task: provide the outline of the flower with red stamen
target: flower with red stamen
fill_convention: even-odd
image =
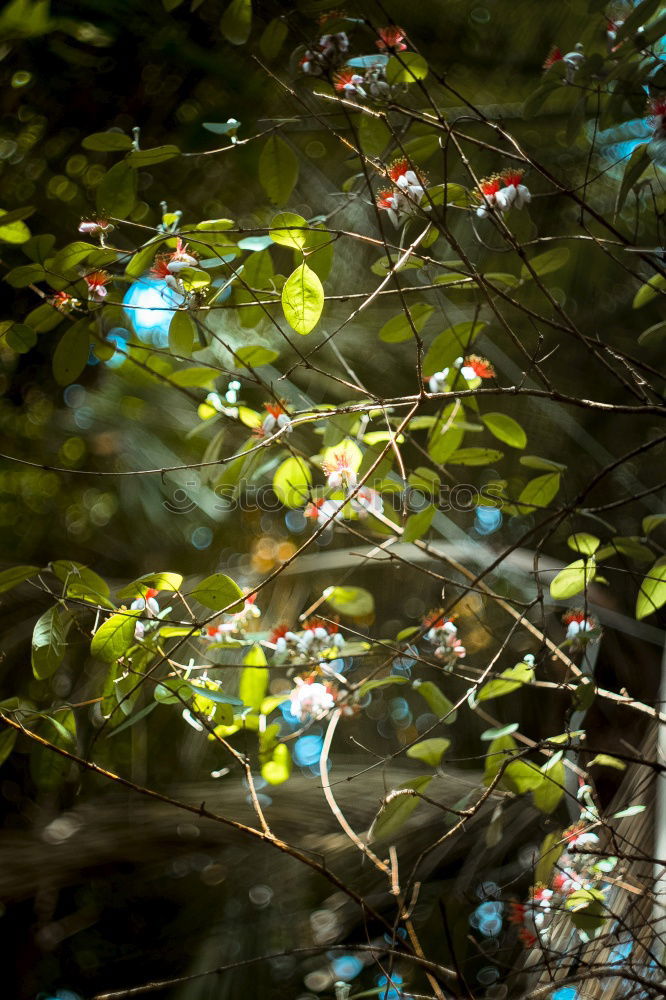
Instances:
[[[518,925],[522,925],[524,921],[526,913],[526,908],[525,904],[512,900],[508,903],[508,914],[507,918],[510,923]]]
[[[401,27],[394,25],[390,25],[378,30],[378,37],[376,41],[376,45],[379,50],[383,52],[398,52],[406,50],[407,46],[404,41],[405,37],[405,32]]]
[[[494,366],[486,359],[477,355],[470,355],[464,359],[462,372],[465,377],[476,377],[484,379],[494,378],[495,374]],[[471,370],[471,376],[466,374],[464,370],[466,368]]]
[[[162,254],[158,254],[155,258],[153,265],[150,271],[151,276],[160,280],[166,280],[171,274],[168,268],[168,266],[170,255]]]
[[[524,170],[513,170],[510,168],[502,172],[501,178],[505,186],[513,186],[517,187],[521,184],[524,174]]]
[[[348,451],[342,451],[338,452],[334,452],[332,456],[324,462],[322,467],[324,472],[327,477],[328,486],[332,489],[340,489],[349,490],[356,486],[357,480],[357,473],[354,460]]]
[[[284,429],[288,432],[292,431],[291,420],[281,403],[263,403],[267,414],[261,426],[257,431],[260,437],[272,434],[276,429],[280,430]]]
[[[566,639],[580,642],[583,640],[594,637],[586,636],[585,633],[590,633],[595,631],[599,627],[597,622],[593,617],[586,615],[584,611],[580,609],[575,609],[563,615],[562,620],[563,624],[567,626]]]
[[[546,70],[552,67],[556,63],[563,60],[563,54],[559,47],[554,44],[549,51],[547,56],[543,64],[543,69]]]
[[[363,77],[356,72],[352,67],[343,67],[340,71],[336,72],[333,77],[333,84],[336,90],[349,97],[358,95],[362,97],[366,96],[362,86],[363,82]]]
[[[145,599],[156,598],[160,590],[152,588],[147,588],[145,595]]]
[[[597,835],[586,830],[584,825],[580,823],[571,826],[564,831],[563,838],[568,848],[580,850],[591,844],[599,843],[599,839]]]
[[[83,276],[90,294],[93,298],[103,299],[107,294],[106,286],[110,280],[110,275],[105,270],[98,270]]]
[[[274,644],[277,643],[278,639],[285,637],[290,630],[289,626],[285,624],[280,625],[275,627],[270,634],[269,641]]]
[[[303,512],[305,518],[316,521],[319,526],[325,525],[332,521],[339,519],[339,514],[337,506],[333,501],[322,498],[317,498],[307,504]]]
[[[79,304],[78,300],[68,293],[64,291],[59,291],[50,296],[48,300],[51,305],[60,312],[68,312],[73,308]]]
[[[483,218],[487,216],[496,203],[496,197],[502,186],[502,180],[500,174],[496,174],[489,177],[481,179],[478,183],[478,188],[472,191],[472,195],[474,199],[480,203],[476,210],[477,217]]]

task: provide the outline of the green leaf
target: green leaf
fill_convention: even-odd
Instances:
[[[480,466],[494,463],[500,460],[503,456],[503,452],[494,449],[471,447],[454,451],[448,458],[448,463],[454,465]]]
[[[261,775],[267,783],[274,785],[281,784],[289,778],[291,771],[291,757],[287,745],[283,743],[276,746],[271,759],[263,764],[261,770]]]
[[[136,150],[129,154],[125,162],[135,169],[151,166],[164,162],[180,155],[180,149],[175,145],[169,144],[143,150]]]
[[[565,907],[568,912],[575,927],[586,934],[591,935],[603,926],[607,916],[607,912],[603,891],[592,888],[576,889],[566,898]]]
[[[31,238],[30,230],[21,219],[2,224],[2,216],[9,216],[10,219],[15,217],[15,213],[0,209],[0,241],[11,244],[17,245],[25,243]]]
[[[96,631],[91,642],[91,654],[109,663],[113,663],[123,656],[129,647],[133,644],[136,620],[141,614],[141,610],[130,610],[110,616]]]
[[[419,760],[431,766],[436,767],[438,766],[444,754],[451,744],[451,740],[444,738],[431,738],[419,742],[409,747],[406,751],[406,756]]]
[[[281,463],[274,475],[273,482],[273,489],[281,503],[290,508],[303,507],[308,500],[312,483],[312,477],[309,467],[303,459],[291,457]]]
[[[374,597],[369,591],[361,587],[347,586],[328,587],[324,594],[329,605],[338,613],[355,618],[366,618],[373,614],[375,606]]]
[[[26,324],[37,333],[49,332],[57,326],[63,321],[63,314],[49,304],[44,303],[31,311],[26,317]]]
[[[186,368],[172,373],[169,377],[170,381],[175,385],[180,387],[195,388],[213,388],[216,378],[220,377],[220,371],[202,366]]]
[[[512,761],[507,767],[502,778],[501,785],[516,794],[523,794],[529,791],[535,792],[545,780],[543,775],[537,766],[522,760]]]
[[[572,693],[572,701],[575,708],[579,711],[587,711],[595,700],[596,694],[596,687],[593,681],[588,677],[582,677]]]
[[[586,559],[575,560],[559,572],[552,580],[550,586],[551,597],[556,600],[562,600],[572,597],[584,590],[592,581],[596,574],[596,565],[594,557]]]
[[[288,29],[286,24],[281,18],[277,17],[270,21],[264,30],[259,41],[259,48],[263,56],[266,60],[271,61],[276,58],[288,34]]]
[[[0,766],[9,757],[15,745],[18,734],[16,730],[9,728],[5,728],[0,734]]]
[[[563,247],[547,251],[532,258],[528,262],[533,271],[540,277],[558,270],[566,265],[570,257],[570,253],[569,249]],[[522,280],[530,280],[533,276],[524,263],[521,269],[521,276]]]
[[[646,516],[642,522],[642,530],[645,535],[648,535],[662,524],[666,523],[666,513],[661,514],[655,514]]]
[[[442,410],[431,430],[428,440],[428,453],[435,464],[444,464],[448,459],[459,447],[464,437],[464,430],[456,425],[453,419],[455,413],[461,411],[456,409],[456,403],[451,403]]]
[[[476,701],[480,702],[503,696],[531,683],[534,679],[534,667],[526,662],[522,662],[501,672],[500,677],[493,679],[482,686],[476,697]]]
[[[205,607],[213,611],[218,611],[225,609],[232,614],[240,610],[236,603],[244,595],[238,585],[229,577],[221,573],[216,573],[205,578],[192,590],[190,596],[195,598]]]
[[[566,471],[567,466],[538,456],[528,455],[521,456],[519,460],[520,464],[530,468],[559,472]]]
[[[539,853],[539,858],[535,870],[535,884],[549,885],[554,868],[565,848],[561,831],[556,830],[546,835],[540,846]]]
[[[285,204],[289,198],[297,181],[299,172],[299,161],[289,145],[278,136],[273,135],[269,137],[262,149],[259,158],[259,180],[268,197],[274,204],[281,205]]]
[[[546,769],[542,768],[543,780],[532,792],[532,796],[535,807],[545,814],[550,814],[555,811],[565,793],[565,765],[559,760]]]
[[[418,795],[397,795],[384,805],[372,825],[368,835],[370,841],[385,840],[394,836],[409,818],[416,808],[422,803]],[[432,780],[432,776],[423,776],[406,782],[398,787],[401,789],[410,789],[419,793],[423,793]]]
[[[666,603],[666,557],[662,557],[657,560],[644,579],[641,585],[636,604],[636,616],[638,620],[646,617]]]
[[[466,354],[472,346],[474,341],[486,327],[487,323],[476,320],[457,323],[443,331],[434,340],[424,360],[424,375],[429,375],[451,366],[458,356]]]
[[[362,114],[358,131],[360,147],[366,156],[380,156],[386,148],[391,140],[391,135],[384,120],[369,114]],[[405,152],[411,160],[411,154],[407,154],[405,148]]]
[[[283,212],[276,215],[272,220],[269,235],[274,242],[284,246],[301,250],[306,246],[307,242],[309,224],[305,218],[295,213]]]
[[[259,345],[248,345],[237,349],[235,353],[238,361],[242,366],[255,368],[263,365],[272,364],[279,356],[279,352],[270,348]]]
[[[65,595],[70,596],[75,588],[79,590],[86,589],[107,598],[109,594],[109,587],[103,578],[91,569],[80,563],[70,560],[56,560],[49,563],[49,569],[65,586]]]
[[[37,336],[34,329],[24,324],[10,324],[9,328],[0,334],[9,348],[19,354],[29,352],[35,345],[37,340]]]
[[[112,216],[124,219],[130,214],[136,203],[137,191],[137,174],[125,161],[121,161],[110,168],[102,178],[97,188],[96,199],[97,211],[104,217]]]
[[[627,764],[619,759],[610,755],[601,753],[595,755],[593,759],[588,762],[587,767],[590,768],[593,766],[603,766],[612,768],[618,770],[626,770]]]
[[[511,735],[503,735],[494,739],[490,744],[484,760],[484,785],[488,786],[495,777],[507,758],[512,756],[514,752],[518,749],[517,744]]]
[[[31,662],[34,676],[40,680],[49,678],[57,669],[60,665],[64,656],[66,645],[66,636],[72,620],[68,611],[57,605],[48,610],[39,618],[34,627],[32,638]]]
[[[250,36],[252,21],[252,5],[251,0],[232,0],[222,16],[220,23],[220,30],[223,36],[234,45],[243,45]]]
[[[396,684],[402,684],[409,683],[409,678],[401,675],[391,675],[386,677],[369,680],[362,684],[358,691],[358,697],[363,698],[365,694],[375,689],[390,686]]]
[[[404,529],[402,539],[403,542],[412,542],[423,537],[429,529],[436,511],[434,505],[430,504],[423,510],[408,517]]]
[[[38,264],[27,264],[14,268],[5,274],[4,280],[13,287],[18,288],[23,288],[40,281],[44,280],[45,276],[44,268]]]
[[[612,818],[623,818],[628,817],[639,814],[645,811],[647,807],[644,805],[634,805],[613,814]]]
[[[640,287],[633,300],[632,305],[634,309],[640,308],[658,296],[659,292],[666,289],[666,277],[660,274],[655,274],[644,284]]]
[[[133,142],[129,136],[117,131],[108,131],[90,134],[82,140],[82,144],[83,148],[93,151],[106,152],[112,151],[117,152],[132,150]]]
[[[410,340],[413,336],[412,324],[419,334],[435,308],[424,303],[416,303],[408,308],[411,319],[411,325],[405,312],[401,312],[384,324],[379,333],[379,337],[383,342],[396,343]]]
[[[642,345],[649,343],[653,346],[666,335],[666,321],[661,321],[650,326],[639,335],[638,339],[638,343]],[[655,344],[651,343],[655,340]],[[29,323],[29,316],[27,320]]]
[[[512,447],[521,449],[525,447],[527,442],[527,435],[519,423],[511,417],[505,414],[497,412],[481,415],[482,421],[488,429],[496,438]]]
[[[628,15],[618,29],[617,38],[618,43],[637,31],[642,26],[660,9],[663,0],[644,0],[629,11]]]
[[[239,695],[244,705],[251,707],[255,711],[259,713],[268,688],[269,675],[265,653],[260,645],[254,644],[246,654],[243,661],[244,668],[241,674],[239,689]]]
[[[175,354],[179,356],[190,355],[192,351],[196,335],[196,327],[192,318],[187,310],[177,309],[173,314],[169,327],[168,337],[169,341],[169,349]]]
[[[289,276],[282,289],[282,304],[285,317],[293,329],[301,335],[306,335],[315,327],[321,315],[324,304],[324,291],[319,277],[307,264],[303,263]]]
[[[647,151],[648,147],[648,143],[642,143],[636,146],[628,160],[624,171],[622,181],[619,188],[615,208],[616,215],[621,211],[629,192],[639,179],[645,170],[652,163]]]
[[[559,491],[561,482],[560,472],[553,472],[530,480],[521,492],[519,497],[520,513],[525,514],[532,513],[536,510],[547,507]]]
[[[183,580],[180,574],[168,572],[156,572],[143,575],[130,583],[116,593],[119,600],[132,600],[140,596],[145,596],[146,590],[150,588],[162,591],[174,592],[180,590]]]
[[[519,723],[511,723],[498,729],[496,728],[492,728],[484,731],[479,738],[483,741],[491,741],[502,736],[510,735],[519,729]]]
[[[64,386],[71,384],[76,380],[85,367],[89,357],[90,336],[89,331],[89,318],[84,318],[67,329],[59,341],[55,349],[52,360],[52,367],[54,378],[59,385]]]
[[[590,534],[583,532],[576,532],[567,538],[567,544],[575,551],[583,555],[592,556],[598,550],[600,543],[599,538]]]
[[[385,69],[386,79],[389,85],[411,83],[425,79],[428,73],[428,65],[425,59],[417,53],[406,51],[397,56],[391,56]]]
[[[39,567],[30,565],[18,565],[0,573],[0,593],[6,592],[33,576],[39,572]]]
[[[431,710],[438,718],[442,722],[446,724],[453,724],[457,716],[457,711],[452,702],[448,699],[437,685],[430,681],[421,681],[417,679],[412,684],[413,689],[425,700]]]

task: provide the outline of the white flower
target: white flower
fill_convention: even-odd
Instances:
[[[305,722],[312,718],[318,718],[335,707],[334,697],[325,685],[315,681],[304,682],[297,677],[295,687],[290,696],[290,713],[301,722]]]
[[[361,518],[370,514],[383,514],[383,501],[379,492],[369,487],[363,486],[358,492],[352,503],[354,508]]]
[[[441,371],[436,372],[429,378],[428,383],[430,392],[435,393],[442,392],[445,388],[447,379],[450,369],[448,368]]]
[[[340,514],[337,506],[333,501],[320,498],[307,504],[304,511],[304,516],[309,519],[316,520],[318,526],[325,525],[340,518]]]
[[[326,461],[323,466],[323,470],[327,477],[328,488],[350,490],[356,486],[357,480],[357,474],[352,465],[352,459],[346,452],[342,451],[333,454],[331,458]]]

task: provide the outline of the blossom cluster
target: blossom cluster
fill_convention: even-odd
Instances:
[[[386,211],[392,223],[397,228],[405,218],[414,214],[419,205],[425,191],[426,181],[425,176],[414,168],[406,157],[400,157],[390,164],[387,171],[387,175],[393,187],[383,189],[378,192],[376,202],[377,208]]]
[[[506,213],[513,207],[520,209],[531,201],[531,192],[522,182],[524,171],[508,169],[501,173],[493,175],[480,181],[477,190],[473,192],[475,199],[481,202],[477,208],[476,213],[478,217],[484,218],[496,210],[502,213]]]
[[[458,636],[458,629],[452,620],[445,618],[441,612],[434,612],[425,619],[424,627],[429,626],[424,638],[435,647],[434,654],[436,658],[443,661],[446,668],[451,669],[457,660],[465,657],[466,650]]]

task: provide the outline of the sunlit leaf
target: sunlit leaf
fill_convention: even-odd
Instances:
[[[506,414],[497,412],[482,414],[481,419],[490,432],[498,439],[512,447],[521,449],[525,447],[527,443],[527,436],[524,430],[518,422],[513,418]]]
[[[636,618],[641,619],[646,617],[666,603],[666,557],[660,557],[646,575],[641,585],[636,604]]]
[[[92,654],[106,662],[113,663],[121,657],[133,643],[137,616],[142,615],[140,610],[129,610],[111,616],[99,627],[93,636],[90,649]]]
[[[417,759],[431,766],[436,767],[440,764],[441,759],[451,744],[451,740],[444,738],[429,738],[421,741],[409,747],[406,751],[406,755],[411,758]]]
[[[453,703],[448,699],[437,685],[430,681],[422,681],[417,679],[411,685],[426,702],[431,710],[438,718],[446,724],[453,724],[457,716],[457,711],[454,707]]]
[[[126,160],[130,167],[137,168],[152,166],[173,158],[179,155],[181,150],[176,146],[172,144],[151,148],[153,149],[136,150],[130,153]]]
[[[186,356],[191,354],[196,335],[196,327],[192,318],[187,310],[176,310],[173,314],[169,327],[168,338],[169,336],[169,347],[172,352],[179,356]]]
[[[398,832],[421,802],[419,795],[397,795],[384,805],[371,827],[368,837],[370,841],[385,840],[392,837]],[[410,789],[419,793],[423,793],[432,780],[432,776],[423,776],[406,782],[399,786],[399,789]]]
[[[239,695],[244,705],[248,706],[259,713],[268,688],[269,674],[265,653],[260,645],[254,644],[246,654],[243,660],[244,666],[241,675],[239,689]]]
[[[491,680],[482,686],[476,697],[477,703],[503,696],[532,683],[534,676],[534,667],[526,662],[522,662],[501,672],[500,677]]]
[[[570,252],[568,248],[564,247],[560,247],[535,256],[529,260],[529,266],[536,275],[541,277],[559,270],[568,263],[570,256]],[[521,279],[528,280],[533,276],[525,263],[521,269]]]
[[[529,481],[519,495],[519,509],[522,514],[533,513],[535,509],[539,509],[547,507],[557,494],[560,488],[561,481],[560,472],[553,472],[535,478]]]
[[[213,611],[218,611],[225,609],[234,612],[239,610],[238,606],[233,606],[243,595],[239,586],[229,577],[222,573],[215,573],[205,578],[190,592],[190,596],[195,598],[205,607]]]
[[[425,79],[428,73],[428,65],[423,56],[413,52],[406,51],[390,58],[385,69],[387,82],[391,85],[397,84],[412,83]]]
[[[594,556],[587,559],[575,560],[559,572],[552,580],[550,586],[551,597],[556,600],[563,600],[571,597],[583,591],[594,579],[596,572],[596,566]]]
[[[373,614],[375,605],[373,594],[364,588],[351,586],[328,587],[325,592],[326,600],[335,612],[354,618],[364,618]]]
[[[316,325],[321,315],[324,304],[324,291],[319,276],[304,262],[294,270],[283,286],[281,299],[285,317],[293,329],[298,333],[302,335],[308,334]]]

